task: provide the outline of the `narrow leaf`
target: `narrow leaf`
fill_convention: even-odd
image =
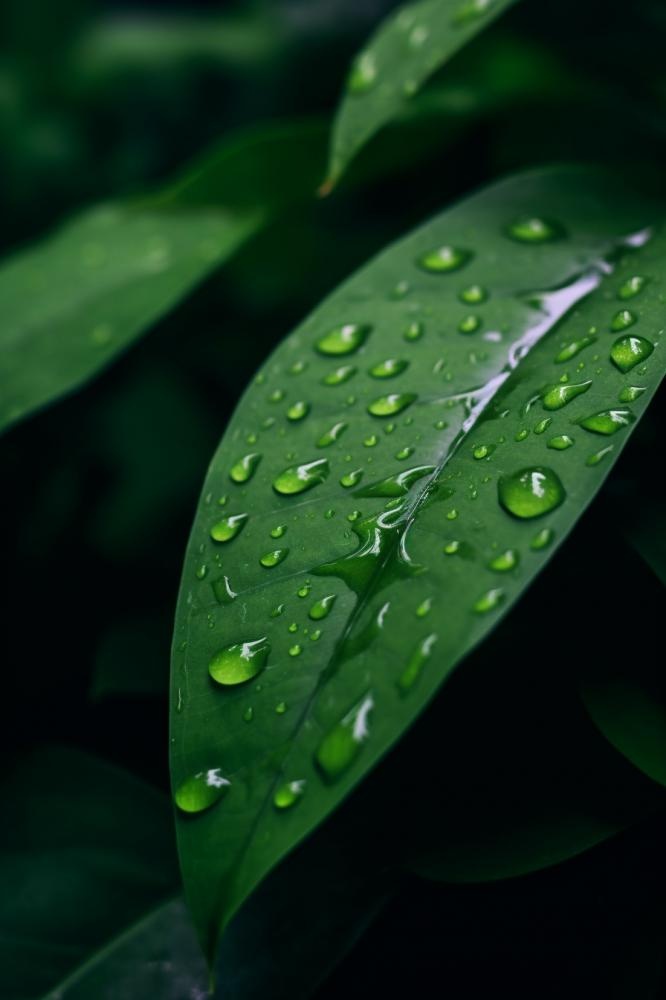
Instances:
[[[335,185],[353,157],[377,131],[402,112],[406,104],[418,91],[425,81],[453,55],[508,7],[515,0],[422,0],[402,7],[382,24],[355,59],[347,77],[346,94],[339,108],[333,130],[327,179],[321,193],[326,193]]]
[[[233,912],[274,863],[338,804],[420,712],[456,664],[483,638],[539,571],[597,491],[654,391],[661,373],[659,279],[666,249],[663,235],[639,232],[655,215],[597,173],[572,169],[524,175],[490,188],[431,221],[369,263],[320,306],[278,349],[243,398],[210,468],[188,548],[176,623],[172,672],[172,770],[179,821],[180,852],[188,897],[208,952]],[[631,303],[615,297],[634,274],[646,278]],[[643,389],[630,404],[622,401],[633,384]]]
[[[0,269],[0,430],[68,392],[95,375],[282,209],[295,200],[308,197],[316,184],[324,135],[320,125],[306,123],[258,130],[232,140],[159,195],[141,202],[103,205],[83,213],[46,240],[13,256]]]

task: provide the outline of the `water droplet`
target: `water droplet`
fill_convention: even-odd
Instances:
[[[290,657],[294,657],[298,656],[302,653],[302,648],[299,644],[295,644],[290,647],[288,651]]]
[[[359,53],[353,63],[347,79],[347,92],[353,95],[362,95],[368,92],[374,86],[377,75],[377,68],[375,56],[372,52],[367,51]]]
[[[420,479],[434,472],[434,466],[420,466],[402,471],[384,479],[368,485],[357,492],[355,496],[366,497],[400,497],[408,493],[414,483]]]
[[[412,393],[393,393],[377,398],[368,405],[367,409],[370,414],[380,417],[393,416],[403,411],[417,399],[417,395]]]
[[[200,564],[195,571],[196,579],[203,580],[207,574],[207,568],[206,564]]]
[[[497,608],[504,601],[504,591],[500,588],[492,588],[485,593],[473,604],[473,610],[477,613],[487,613]]]
[[[328,447],[337,441],[348,427],[347,423],[343,421],[340,421],[335,424],[317,440],[316,445],[319,448]]]
[[[297,780],[284,783],[277,788],[273,797],[273,804],[279,810],[285,810],[291,808],[302,798],[305,788],[305,780]]]
[[[642,276],[636,275],[625,280],[618,290],[617,297],[622,300],[631,299],[640,293],[647,283],[647,279]]]
[[[409,365],[409,361],[393,358],[389,358],[375,365],[369,369],[369,373],[372,377],[381,379],[394,377],[399,375],[407,369]]]
[[[373,434],[367,437],[363,441],[363,445],[366,447],[374,447],[378,444],[378,440],[379,440],[377,436]]]
[[[209,674],[218,684],[229,686],[244,683],[258,675],[266,664],[271,649],[266,637],[251,641],[246,641],[229,646],[221,650],[212,657],[209,664]]]
[[[546,417],[537,422],[534,427],[534,432],[536,435],[540,435],[544,433],[552,423],[552,418]]]
[[[414,449],[408,446],[406,446],[396,452],[395,457],[398,460],[403,460],[407,458],[412,454]]]
[[[310,405],[306,401],[300,400],[293,404],[287,409],[286,416],[291,421],[298,421],[303,419],[308,413],[310,409]]]
[[[613,446],[610,445],[587,457],[586,465],[592,467],[598,464],[609,454],[613,451]]]
[[[276,618],[280,616],[284,613],[285,608],[285,604],[279,604],[271,613],[271,618]]]
[[[282,562],[287,556],[289,552],[289,549],[277,549],[268,552],[261,556],[259,561],[262,566],[266,568],[271,568],[276,566]]]
[[[469,250],[448,245],[444,245],[426,253],[417,260],[418,265],[424,270],[431,273],[447,273],[459,270],[470,261],[473,255]]]
[[[610,326],[611,332],[619,332],[627,329],[637,322],[637,316],[628,309],[623,309],[616,313],[611,322]]]
[[[458,554],[461,546],[460,542],[456,540],[452,540],[445,545],[443,550],[446,555],[453,555]]]
[[[526,216],[516,220],[507,228],[507,234],[515,241],[532,244],[540,244],[563,238],[566,234],[563,228],[559,223],[536,216]]]
[[[343,475],[339,480],[341,485],[346,488],[353,487],[359,483],[363,475],[363,469],[357,469]]]
[[[322,634],[322,629],[316,629],[311,632],[309,637],[311,641],[318,641]]]
[[[248,706],[243,713],[243,720],[247,723],[252,721],[254,717],[254,710],[252,706]]]
[[[487,300],[488,296],[487,290],[478,284],[474,284],[462,290],[459,294],[459,299],[466,304],[480,304]]]
[[[215,542],[224,543],[231,541],[241,532],[248,519],[248,515],[246,513],[229,516],[216,522],[210,530],[210,536]]]
[[[524,519],[540,516],[558,507],[566,497],[565,490],[559,478],[552,469],[537,466],[519,470],[512,474],[500,477],[498,484],[498,495],[501,506],[513,516]]]
[[[361,511],[357,510],[352,510],[347,516],[347,520],[352,523],[358,520],[361,516]]]
[[[548,387],[544,392],[542,396],[542,404],[544,409],[551,411],[560,409],[577,397],[587,392],[592,384],[591,380],[580,383],[573,383],[553,385]]]
[[[566,434],[562,435],[559,435],[552,438],[547,442],[547,447],[551,449],[563,451],[574,445],[574,439]]]
[[[573,358],[582,350],[593,343],[598,339],[593,335],[587,335],[569,343],[561,349],[554,359],[556,363],[563,363]]]
[[[526,439],[529,434],[529,430],[523,428],[516,433],[514,439],[515,441],[520,442]]]
[[[633,413],[627,409],[608,409],[589,416],[578,421],[579,425],[592,432],[604,435],[611,435],[633,423],[636,419]]]
[[[620,402],[625,403],[634,402],[646,391],[646,387],[632,386],[626,386],[621,391],[618,398]]]
[[[368,694],[361,700],[328,732],[319,745],[315,755],[316,762],[325,779],[334,781],[351,766],[369,735],[369,717],[374,705],[373,697]]]
[[[311,585],[310,581],[306,581],[297,591],[297,596],[300,598],[304,598],[308,596],[311,589]]]
[[[207,770],[199,772],[186,779],[179,785],[174,794],[175,803],[182,812],[190,814],[201,813],[219,802],[227,792],[232,782],[220,775],[220,767]]]
[[[325,596],[315,603],[310,609],[308,613],[311,619],[317,621],[321,620],[327,617],[331,611],[338,596],[334,594],[330,594]]]
[[[270,532],[270,536],[275,539],[281,538],[286,533],[287,529],[287,525],[281,524],[273,528]]]
[[[613,363],[621,372],[626,373],[645,360],[652,354],[654,347],[652,343],[644,338],[636,336],[625,336],[617,339],[611,347],[610,356]]]
[[[336,386],[344,383],[350,379],[357,371],[356,367],[349,365],[344,365],[335,369],[326,375],[322,380],[322,384],[329,386]]]
[[[483,16],[488,12],[495,2],[495,0],[463,0],[454,13],[452,19],[452,23],[457,26],[463,25],[475,20]]]
[[[390,296],[391,299],[398,300],[402,299],[410,292],[410,286],[409,282],[403,279],[403,280],[398,281],[392,290]]]
[[[456,520],[458,517],[458,512],[456,508],[451,508],[445,515],[447,520]]]
[[[530,543],[530,548],[533,550],[538,551],[543,549],[550,545],[553,539],[554,535],[553,531],[548,528],[543,528],[533,537]]]
[[[491,455],[495,449],[495,446],[491,444],[482,444],[475,447],[472,452],[474,459],[479,460],[485,459]]]
[[[307,369],[307,364],[304,360],[299,360],[294,362],[289,369],[289,374],[295,375],[300,374]]]
[[[416,609],[416,617],[422,618],[428,615],[432,607],[432,598],[426,598]]]
[[[293,622],[289,624],[288,629],[287,629],[290,634],[293,634],[297,632],[299,627],[297,623]]]
[[[458,325],[459,332],[466,334],[470,334],[476,332],[479,328],[481,324],[481,320],[477,315],[470,314],[461,320]]]
[[[413,652],[405,668],[397,680],[397,685],[400,692],[404,694],[411,690],[420,676],[431,655],[432,650],[437,640],[437,634],[430,634],[418,644],[416,648]]]
[[[275,707],[275,713],[279,715],[285,714],[287,710],[287,703],[281,700]]]
[[[325,459],[321,459],[288,468],[277,476],[273,483],[273,489],[278,493],[286,496],[300,494],[323,482],[329,474],[329,462]]]
[[[236,598],[237,594],[232,588],[228,576],[223,576],[212,582],[211,586],[215,597],[219,604],[225,605],[229,604]]]
[[[420,339],[423,335],[425,331],[424,324],[415,320],[407,326],[404,331],[403,336],[406,341],[412,342]]]
[[[232,467],[229,474],[231,479],[236,483],[241,484],[249,481],[254,474],[262,458],[261,454],[255,453],[251,453],[244,456],[235,463]]]
[[[371,331],[372,327],[367,324],[347,323],[333,329],[317,341],[316,346],[317,350],[324,355],[333,356],[346,355],[354,352],[362,346]]]
[[[488,565],[491,570],[498,572],[504,572],[512,570],[518,565],[519,559],[519,555],[517,551],[512,549],[508,549],[493,558]]]

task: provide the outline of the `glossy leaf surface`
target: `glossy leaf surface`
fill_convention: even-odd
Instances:
[[[597,491],[657,385],[661,371],[659,291],[665,239],[642,228],[654,220],[654,208],[627,201],[601,174],[563,170],[527,175],[501,183],[446,212],[380,255],[327,299],[273,355],[246,394],[210,467],[188,550],[177,617],[172,672],[172,764],[174,789],[187,789],[188,814],[179,818],[179,840],[186,890],[202,937],[211,953],[220,929],[269,868],[340,802],[420,712],[456,664],[485,636],[545,563]],[[611,359],[611,349],[626,333],[616,331],[620,286],[635,272],[650,278],[631,306],[631,331],[656,345],[650,356],[625,373]],[[645,389],[629,406],[619,400],[633,382]]]

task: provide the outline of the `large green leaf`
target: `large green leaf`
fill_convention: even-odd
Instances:
[[[382,24],[355,59],[347,79],[346,90],[334,124],[327,178],[322,189],[325,193],[335,185],[351,160],[366,142],[381,128],[402,112],[406,104],[416,93],[429,76],[515,0],[420,0],[402,7]]]
[[[254,130],[228,142],[161,194],[139,202],[98,206],[70,222],[49,239],[11,257],[0,270],[0,430],[73,389],[98,372],[260,228],[293,201],[308,197],[316,185],[323,149],[322,125],[309,122]]]
[[[620,325],[656,344],[661,326],[658,296],[665,238],[634,234],[654,217],[654,209],[633,203],[601,174],[573,169],[530,174],[501,183],[434,219],[363,268],[319,307],[273,355],[241,402],[209,471],[189,544],[177,616],[172,673],[172,773],[178,803],[180,851],[188,898],[209,952],[230,916],[270,867],[339,803],[419,713],[458,661],[483,638],[541,568],[596,492],[656,387],[661,369],[658,351],[625,374],[609,358],[610,347],[621,364],[634,360]],[[552,610],[556,625],[570,613],[565,606]]]

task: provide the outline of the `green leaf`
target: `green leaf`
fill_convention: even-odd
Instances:
[[[52,995],[75,971],[108,946],[109,942],[173,893],[179,883],[169,805],[166,798],[125,773],[78,751],[52,746],[15,761],[6,760],[2,780],[2,800],[6,815],[0,826],[0,864],[4,892],[0,911],[0,994],[14,1000],[31,1000]]]
[[[453,55],[509,6],[515,0],[421,0],[402,7],[380,26],[363,51],[357,55],[347,78],[346,93],[339,108],[333,130],[327,178],[322,188],[324,194],[335,185],[353,157],[377,131],[402,112],[405,106],[427,79]]]
[[[243,398],[210,468],[188,548],[177,615],[172,666],[172,774],[180,809],[179,844],[188,898],[209,954],[220,930],[264,874],[335,807],[413,721],[457,663],[483,638],[539,571],[597,491],[656,387],[662,366],[658,349],[625,375],[610,359],[610,348],[627,334],[611,330],[628,308],[637,321],[630,331],[659,344],[659,277],[665,252],[663,235],[625,239],[654,219],[654,208],[633,202],[603,175],[574,168],[523,175],[488,189],[431,221],[372,261],[325,301],[278,349]],[[614,296],[634,273],[649,279],[630,303]],[[646,389],[628,406],[618,399],[633,382]],[[553,609],[554,626],[569,609]],[[562,449],[565,434],[575,445]]]
[[[232,139],[162,193],[140,202],[101,205],[74,219],[48,239],[13,256],[0,270],[0,430],[74,389],[100,371],[281,210],[297,200],[309,197],[315,186],[323,150],[323,127],[308,122],[256,130]]]

